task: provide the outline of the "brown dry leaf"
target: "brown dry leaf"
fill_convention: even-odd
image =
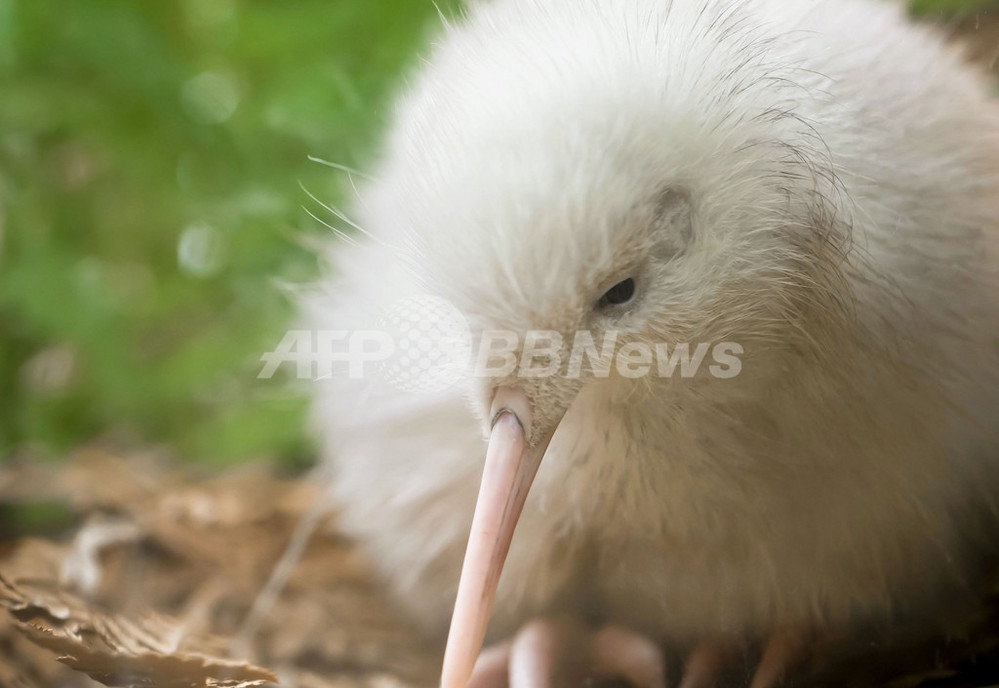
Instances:
[[[56,654],[61,662],[107,685],[141,688],[246,688],[276,681],[277,677],[269,671],[243,662],[220,659],[178,650],[184,629],[159,616],[150,614],[139,622],[94,610],[81,600],[46,581],[12,583],[0,575],[0,605],[9,611],[18,630],[38,645]]]
[[[74,667],[116,685],[176,688],[242,688],[274,678],[256,667],[213,657],[229,657],[254,603],[317,493],[314,483],[282,481],[257,467],[206,480],[150,463],[145,453],[134,464],[130,456],[93,451],[80,453],[66,466],[63,481],[37,479],[31,466],[22,474],[0,467],[0,484],[19,485],[18,498],[23,502],[71,492],[79,526],[56,543],[29,539],[0,541],[0,567],[9,583],[0,582],[0,605],[11,609],[10,620],[0,611],[0,686],[18,688],[95,688],[97,684]],[[246,647],[256,663],[280,669],[281,675],[293,688],[414,688],[436,685],[442,651],[414,630],[379,583],[370,562],[355,544],[338,531],[334,514],[316,530],[298,563]],[[804,684],[847,688],[986,685],[990,679],[979,670],[987,657],[999,665],[999,584],[980,616],[960,618],[961,624],[945,630],[948,641],[917,645],[896,634],[897,651],[883,645],[872,657],[846,658],[829,666],[838,670]],[[53,652],[64,655],[63,664],[53,661]]]
[[[58,500],[80,512],[88,512],[98,508],[114,510],[139,503],[182,482],[185,478],[179,470],[169,467],[153,453],[135,453],[126,457],[98,446],[89,446],[79,450],[64,464],[31,461],[31,457],[9,461],[0,467],[0,485],[5,499],[14,502],[21,501]]]
[[[114,628],[92,623],[97,632],[118,639],[153,638],[143,646],[125,646],[133,652],[228,656],[254,603],[319,489],[314,482],[279,480],[267,469],[252,467],[210,479],[181,475],[170,467],[151,464],[146,453],[133,465],[130,454],[115,455],[103,449],[78,452],[57,474],[43,475],[30,462],[0,468],[0,482],[15,487],[18,500],[28,504],[33,499],[67,501],[78,514],[76,531],[61,544],[24,538],[0,543],[0,568],[22,597],[21,605],[31,602],[71,618],[91,612],[95,605],[79,605],[79,597],[66,591],[85,592],[85,598],[116,612]],[[303,556],[246,649],[257,662],[280,669],[291,685],[323,685],[332,688],[433,686],[440,657],[401,616],[378,585],[369,563],[350,540],[339,534],[332,514],[311,538]],[[0,664],[10,657],[29,678],[40,671],[41,678],[20,682],[26,688],[59,685],[88,688],[68,668],[56,675],[50,654],[24,642],[22,626],[14,622],[5,625],[0,612]],[[178,647],[157,645],[155,640],[174,637],[147,613],[151,609],[179,620],[186,632]],[[123,619],[143,619],[122,631]],[[1,673],[1,686],[15,685]]]

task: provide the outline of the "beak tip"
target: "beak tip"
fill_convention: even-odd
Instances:
[[[445,651],[439,688],[467,688],[486,634],[491,608],[496,596],[499,579],[513,536],[514,531],[529,490],[551,437],[551,432],[545,432],[543,437],[532,438],[533,410],[530,400],[522,390],[510,387],[501,387],[496,390],[490,411],[491,426],[480,488],[473,517]]]

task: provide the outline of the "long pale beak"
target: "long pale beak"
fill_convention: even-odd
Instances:
[[[466,551],[443,662],[441,688],[466,688],[483,643],[501,572],[527,495],[555,429],[539,429],[538,437],[532,437],[532,415],[530,402],[522,391],[511,388],[500,388],[495,394],[491,412],[492,426],[483,474]]]

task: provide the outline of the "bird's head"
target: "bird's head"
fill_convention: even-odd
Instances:
[[[471,398],[490,435],[485,469],[462,574],[445,661],[444,687],[463,686],[481,646],[500,572],[530,485],[556,428],[581,389],[596,381],[590,358],[569,375],[581,331],[600,349],[612,332],[618,352],[629,341],[666,344],[777,339],[826,264],[816,256],[831,235],[826,200],[834,196],[833,175],[825,176],[821,146],[791,105],[800,94],[783,92],[778,71],[761,78],[761,63],[738,56],[722,39],[705,38],[711,29],[696,30],[697,15],[676,4],[673,17],[630,16],[627,2],[619,16],[586,22],[577,17],[591,3],[527,3],[538,15],[527,20],[486,8],[441,45],[401,107],[383,166],[377,213],[398,229],[425,286],[460,309],[476,334],[509,333],[514,339],[514,369],[477,379]],[[554,371],[535,376],[530,369],[546,369],[545,350],[559,359]],[[648,385],[648,380],[611,379],[612,385]],[[667,44],[658,27],[678,22]],[[529,345],[543,353],[529,362],[522,354]]]

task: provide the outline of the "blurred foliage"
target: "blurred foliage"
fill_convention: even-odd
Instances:
[[[343,201],[343,176],[306,158],[312,155],[350,165],[361,164],[384,117],[393,82],[439,18],[430,0],[186,0],[182,2],[136,2],[132,0],[0,0],[0,397],[0,456],[29,441],[51,455],[108,431],[144,441],[166,441],[194,460],[222,463],[258,455],[295,462],[308,455],[302,428],[305,402],[284,381],[258,382],[259,356],[274,347],[294,312],[292,300],[275,286],[275,279],[305,283],[315,274],[316,262],[301,238],[326,232],[300,208],[306,200],[298,181],[324,199]]]
[[[343,176],[306,159],[310,155],[362,167],[382,124],[396,79],[439,19],[432,0],[185,0],[167,3],[126,0],[0,0],[0,457],[26,443],[51,456],[106,432],[145,442],[165,442],[193,460],[218,465],[256,456],[297,465],[310,453],[303,427],[306,402],[285,380],[257,381],[260,354],[274,347],[295,311],[274,281],[306,282],[316,274],[316,260],[302,239],[326,232],[299,207],[307,201],[298,181],[322,198],[348,203]],[[919,10],[965,11],[996,3],[967,0],[915,0]],[[455,11],[455,1],[438,3],[446,14]]]
[[[941,13],[961,17],[975,13],[999,10],[999,0],[911,0],[911,6],[914,13],[919,14],[928,14]]]

